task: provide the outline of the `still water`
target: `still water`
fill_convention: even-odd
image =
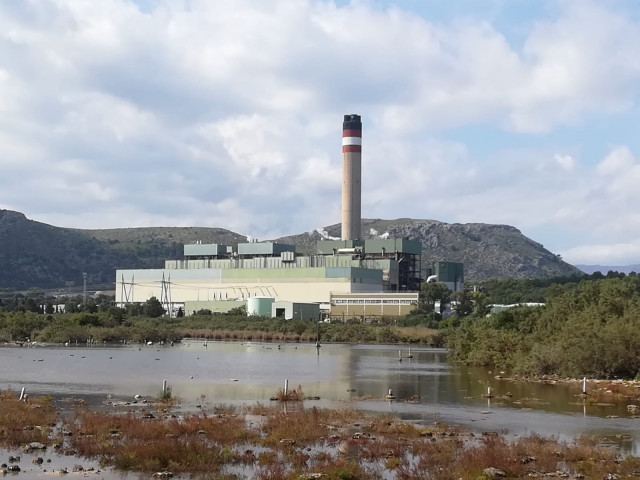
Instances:
[[[0,389],[26,390],[30,395],[51,395],[57,398],[82,397],[95,404],[105,402],[108,397],[132,401],[135,395],[158,396],[165,379],[186,410],[201,405],[268,403],[288,379],[289,389],[301,385],[306,396],[321,397],[308,403],[324,407],[350,407],[379,412],[388,412],[405,418],[425,422],[438,421],[466,426],[478,431],[502,431],[516,436],[532,432],[568,439],[583,434],[607,437],[624,451],[637,455],[640,450],[640,419],[631,418],[624,402],[608,405],[584,405],[575,386],[512,382],[494,379],[497,372],[459,367],[448,363],[446,350],[422,347],[409,350],[403,346],[400,361],[399,346],[325,344],[318,351],[313,344],[282,344],[211,342],[191,340],[174,346],[138,345],[99,347],[72,346],[60,347],[0,348]],[[397,400],[389,402],[384,399],[390,388]],[[494,398],[490,400],[483,397],[490,385]]]

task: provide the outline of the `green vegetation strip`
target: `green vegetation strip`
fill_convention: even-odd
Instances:
[[[632,276],[549,286],[546,295],[546,305],[542,307],[516,307],[488,316],[471,315],[464,318],[449,319],[442,325],[447,347],[452,351],[451,358],[468,364],[479,365],[506,370],[519,375],[545,375],[550,374],[578,378],[585,376],[593,378],[640,378],[640,277]]]

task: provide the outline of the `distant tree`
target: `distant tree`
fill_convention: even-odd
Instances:
[[[427,314],[435,312],[435,305],[436,301],[440,301],[440,313],[442,313],[445,304],[449,302],[451,297],[451,293],[447,286],[443,283],[436,282],[430,283],[424,282],[421,287],[419,298],[419,310]]]
[[[125,305],[126,314],[133,317],[138,316],[140,316],[144,314],[144,307],[142,304],[138,303],[131,303]]]
[[[143,310],[145,315],[151,318],[156,318],[162,316],[165,312],[165,311],[160,302],[154,295],[145,302]]]
[[[246,305],[240,305],[242,306],[235,307],[229,310],[226,314],[226,315],[231,316],[247,316],[247,309]]]
[[[464,317],[468,316],[472,314],[474,310],[474,305],[472,297],[472,292],[467,288],[453,293],[452,297],[455,302],[454,310],[457,317]]]
[[[100,295],[95,296],[94,301],[99,311],[104,312],[109,311],[109,309],[115,305],[115,297],[102,294],[98,294]]]
[[[67,313],[76,313],[79,311],[78,304],[77,300],[71,299],[67,299],[64,305],[64,312]]]
[[[98,307],[95,303],[93,298],[87,298],[82,300],[80,304],[79,303],[78,311],[92,313],[97,313],[98,311]]]
[[[85,313],[80,316],[78,320],[78,323],[83,326],[91,325],[92,326],[96,326],[100,325],[99,319],[96,315],[88,314]]]
[[[45,304],[45,314],[53,314],[55,310],[54,311],[54,306],[52,302],[51,301],[47,301]]]
[[[112,306],[107,309],[107,314],[119,323],[122,323],[124,316],[126,312],[126,309],[121,308],[113,306]]]
[[[490,298],[481,292],[473,292],[472,297],[474,305],[474,314],[477,316],[486,316],[490,311],[491,307],[491,303]]]
[[[183,318],[184,316],[184,312],[182,308],[183,307],[179,307],[179,308],[176,315],[177,318]]]

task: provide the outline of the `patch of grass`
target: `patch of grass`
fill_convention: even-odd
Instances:
[[[17,447],[32,442],[48,443],[51,432],[51,426],[57,422],[58,416],[50,397],[29,397],[27,401],[20,401],[14,392],[0,393],[0,446],[7,448]]]
[[[301,402],[287,406],[221,407],[215,415],[202,414],[170,419],[142,418],[139,414],[114,415],[78,408],[66,427],[73,434],[66,439],[79,455],[101,459],[102,464],[123,470],[148,473],[165,470],[197,478],[223,478],[224,465],[244,465],[250,473],[250,479],[298,479],[304,473],[321,473],[329,480],[350,479],[369,480],[392,477],[398,480],[431,479],[485,478],[484,469],[491,467],[501,470],[510,478],[542,477],[554,475],[560,469],[570,475],[583,475],[587,478],[605,478],[609,475],[629,476],[640,470],[640,459],[633,457],[620,458],[614,449],[603,447],[590,437],[579,438],[572,442],[560,442],[557,438],[532,435],[511,440],[502,434],[475,436],[459,428],[437,423],[427,428],[386,416],[373,416],[354,410],[306,409]],[[261,419],[248,426],[246,414],[261,415]],[[349,455],[340,454],[343,445],[349,446]]]
[[[607,381],[603,380],[595,381],[587,381],[587,394],[586,399],[587,403],[597,403],[615,400],[616,401],[625,400],[631,402],[640,402],[640,390],[638,382],[616,381]],[[582,386],[582,381],[578,382],[581,392]]]
[[[117,416],[104,413],[82,410],[77,412],[73,422],[67,425],[72,434],[70,438],[72,445],[81,456],[103,458],[109,464],[119,469],[146,472],[165,470],[176,472],[217,472],[221,466],[234,460],[233,452],[227,448],[236,444],[257,441],[257,434],[246,429],[243,419],[237,416],[189,416],[183,419],[173,419],[167,420],[142,418],[133,414]]]
[[[286,392],[282,389],[279,389],[275,396],[270,399],[275,400],[283,402],[292,401],[300,401],[304,400],[304,393],[301,386],[299,384],[298,388],[291,389]]]
[[[267,419],[261,430],[263,436],[260,441],[261,445],[285,449],[292,445],[298,446],[321,443],[340,427],[362,417],[362,414],[353,410],[331,410],[314,408],[308,409],[300,409],[296,411],[284,413],[280,408],[274,407],[268,411],[261,408],[262,413],[266,411]]]

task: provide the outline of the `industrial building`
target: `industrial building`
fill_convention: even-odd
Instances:
[[[361,239],[361,174],[362,124],[360,115],[344,115],[342,142],[343,172],[342,199],[342,239],[319,241],[314,255],[299,255],[294,245],[265,242],[245,242],[236,246],[198,243],[184,246],[184,259],[167,261],[162,269],[120,269],[116,271],[116,303],[121,306],[133,302],[144,302],[153,296],[159,299],[168,313],[176,312],[180,307],[188,315],[203,309],[220,312],[246,304],[250,313],[288,318],[317,318],[321,315],[320,306],[326,307],[322,315],[339,317],[400,316],[407,314],[416,303],[421,281],[422,247],[420,241],[403,238]],[[462,279],[455,269],[453,285],[458,285]],[[443,265],[438,267],[443,274],[449,275],[448,267]]]
[[[464,290],[464,264],[456,262],[431,262],[426,270],[428,278],[433,276],[438,283],[443,283],[453,292]]]
[[[417,307],[419,294],[418,292],[399,292],[395,293],[367,294],[332,294],[331,299],[330,318],[333,320],[341,320],[343,321],[354,318],[367,321],[406,316]]]
[[[182,307],[187,315],[204,308],[213,311],[224,311],[225,302],[236,302],[258,297],[269,297],[275,302],[320,303],[331,304],[331,294],[357,294],[408,291],[419,285],[420,257],[420,242],[400,239],[358,241],[355,247],[343,247],[344,242],[318,242],[318,252],[314,255],[296,256],[294,246],[274,243],[240,243],[235,250],[228,246],[213,244],[184,245],[184,260],[166,260],[164,269],[117,270],[116,302],[120,305],[132,302],[142,302],[153,296],[159,299],[169,312]],[[229,309],[236,307],[238,303],[228,303]]]

